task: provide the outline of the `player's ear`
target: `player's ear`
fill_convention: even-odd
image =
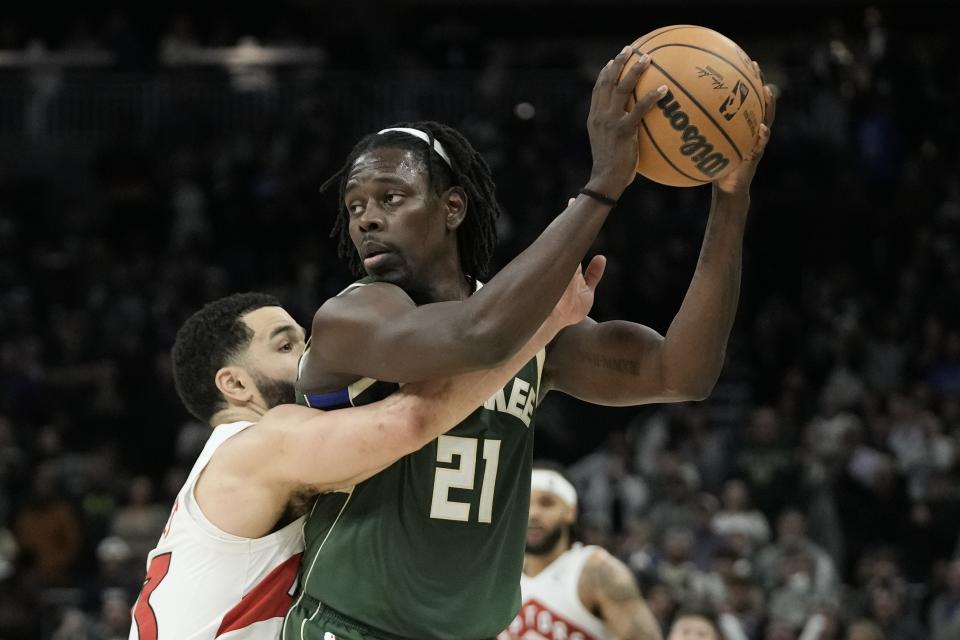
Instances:
[[[242,367],[234,366],[226,366],[218,370],[215,375],[215,383],[218,389],[224,396],[228,403],[245,404],[251,400],[254,392],[254,388],[246,372]]]
[[[468,205],[466,194],[461,187],[457,186],[447,190],[442,194],[441,199],[444,204],[445,210],[445,224],[448,230],[454,230],[458,228],[465,218]]]
[[[567,524],[572,525],[576,523],[577,517],[577,507],[573,506],[569,506],[567,512],[565,519]]]

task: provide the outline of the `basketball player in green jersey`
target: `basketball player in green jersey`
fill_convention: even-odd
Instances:
[[[587,401],[615,406],[705,398],[718,377],[738,298],[742,240],[752,178],[769,133],[769,118],[750,157],[736,171],[713,185],[714,196],[700,260],[681,308],[664,337],[644,326],[624,321],[597,323],[589,319],[561,331],[548,348],[521,368],[512,382],[450,432],[351,488],[318,497],[307,519],[300,591],[284,623],[283,640],[425,639],[492,639],[518,612],[530,489],[534,411],[543,394],[554,388]],[[460,134],[444,126],[427,122],[385,130],[359,141],[337,177],[344,208],[337,225],[342,247],[369,276],[325,303],[313,318],[312,342],[301,363],[298,388],[305,403],[327,409],[369,403],[406,383],[496,366],[538,327],[590,246],[614,204],[635,176],[638,122],[666,88],[641,97],[629,113],[625,107],[647,59],[616,81],[631,50],[625,48],[597,77],[587,123],[593,158],[592,173],[583,191],[528,249],[506,266],[486,288],[478,282],[494,247],[494,221],[499,209],[487,165]],[[586,274],[602,269],[603,258],[593,258]]]

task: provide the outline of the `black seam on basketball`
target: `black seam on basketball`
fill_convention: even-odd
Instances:
[[[694,25],[679,25],[671,28],[667,28],[652,35],[642,42],[632,46],[639,48],[656,38],[664,34],[672,32],[681,29],[693,28],[703,30],[710,30],[703,27],[699,27]]]
[[[662,150],[659,146],[649,130],[645,121],[641,119],[641,126],[654,147],[664,160],[678,173],[689,179],[701,184],[709,182],[708,180],[705,180],[691,176],[679,168]]]
[[[763,93],[757,91],[749,76],[736,65],[723,56],[711,50],[699,46],[679,43],[669,43],[656,47],[648,53],[649,56],[653,51],[671,46],[691,48],[708,53],[722,60],[738,72],[747,82],[758,97],[761,109],[761,121],[765,119],[765,101]]]
[[[743,155],[737,146],[729,135],[713,118],[710,114],[699,102],[696,98],[692,95],[665,70],[661,67],[651,60],[650,64],[658,70],[691,100],[703,113],[723,136],[728,142],[737,154],[739,159],[743,161]]]

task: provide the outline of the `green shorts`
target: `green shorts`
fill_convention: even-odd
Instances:
[[[410,640],[371,627],[340,613],[305,594],[302,595],[291,609],[285,621],[281,640]]]
[[[301,595],[290,610],[284,623],[281,640],[424,640],[407,638],[388,633],[365,624],[320,603],[315,599],[306,594]]]

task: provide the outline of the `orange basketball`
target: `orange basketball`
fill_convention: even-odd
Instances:
[[[641,77],[634,93],[634,99],[665,83],[669,90],[644,117],[638,132],[640,149],[637,172],[655,182],[678,187],[696,186],[716,180],[734,169],[755,144],[765,108],[762,79],[753,67],[750,57],[732,40],[711,29],[689,25],[672,25],[655,30],[635,40],[631,45],[650,56],[651,64]],[[635,53],[624,66],[624,73],[640,59]]]

